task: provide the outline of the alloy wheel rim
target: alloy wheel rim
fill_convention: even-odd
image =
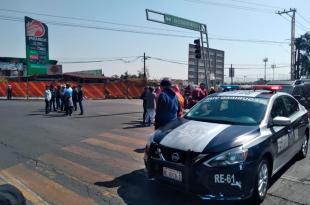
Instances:
[[[264,163],[261,167],[259,172],[258,185],[258,191],[260,198],[263,198],[265,195],[267,191],[268,181],[268,167],[266,163]]]
[[[307,154],[308,145],[308,141],[306,137],[305,138],[302,145],[302,152],[305,157]]]

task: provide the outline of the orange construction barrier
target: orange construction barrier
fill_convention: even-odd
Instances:
[[[84,94],[87,99],[94,99],[117,98],[139,98],[143,90],[143,85],[133,82],[122,82],[112,81],[114,82],[100,83],[87,83],[81,84],[83,88]],[[27,97],[27,95],[30,97],[44,97],[45,86],[56,85],[54,86],[63,84],[59,82],[39,81],[31,81],[29,82],[0,82],[0,97],[6,96],[7,92],[7,86],[10,85],[12,86],[12,97]],[[73,86],[78,86],[78,83],[72,82],[68,82]]]

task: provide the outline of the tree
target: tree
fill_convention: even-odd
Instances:
[[[296,60],[295,67],[295,79],[299,79],[302,75],[310,74],[310,33],[305,33],[305,34],[300,36],[300,37],[295,39],[296,52],[295,55]]]

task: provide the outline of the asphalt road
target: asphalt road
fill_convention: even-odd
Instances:
[[[0,103],[0,183],[10,183],[18,187],[25,195],[29,204],[62,204],[66,205],[105,204],[155,205],[194,204],[220,204],[216,202],[202,202],[194,197],[171,189],[156,183],[147,181],[143,171],[143,150],[147,137],[153,129],[140,126],[142,109],[140,100],[121,100],[89,101],[85,102],[85,116],[79,116],[77,112],[70,117],[66,117],[61,113],[44,114],[44,101],[2,101]],[[310,156],[306,159],[300,160],[294,159],[274,178],[266,199],[263,204],[267,205],[280,204],[310,204]],[[226,202],[222,204],[241,204],[238,202]]]

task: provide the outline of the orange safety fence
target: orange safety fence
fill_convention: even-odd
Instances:
[[[143,85],[138,83],[130,82],[109,82],[105,83],[86,83],[82,84],[84,94],[87,99],[95,99],[116,98],[139,98],[143,90]],[[42,82],[34,81],[28,82],[30,83],[24,82],[0,82],[0,97],[6,96],[7,92],[7,88],[8,84],[12,86],[12,97],[27,97],[27,93],[29,97],[44,97],[45,87],[52,84],[56,86],[62,84],[58,82],[56,83],[46,81]],[[76,86],[79,84],[72,81],[71,86]]]

